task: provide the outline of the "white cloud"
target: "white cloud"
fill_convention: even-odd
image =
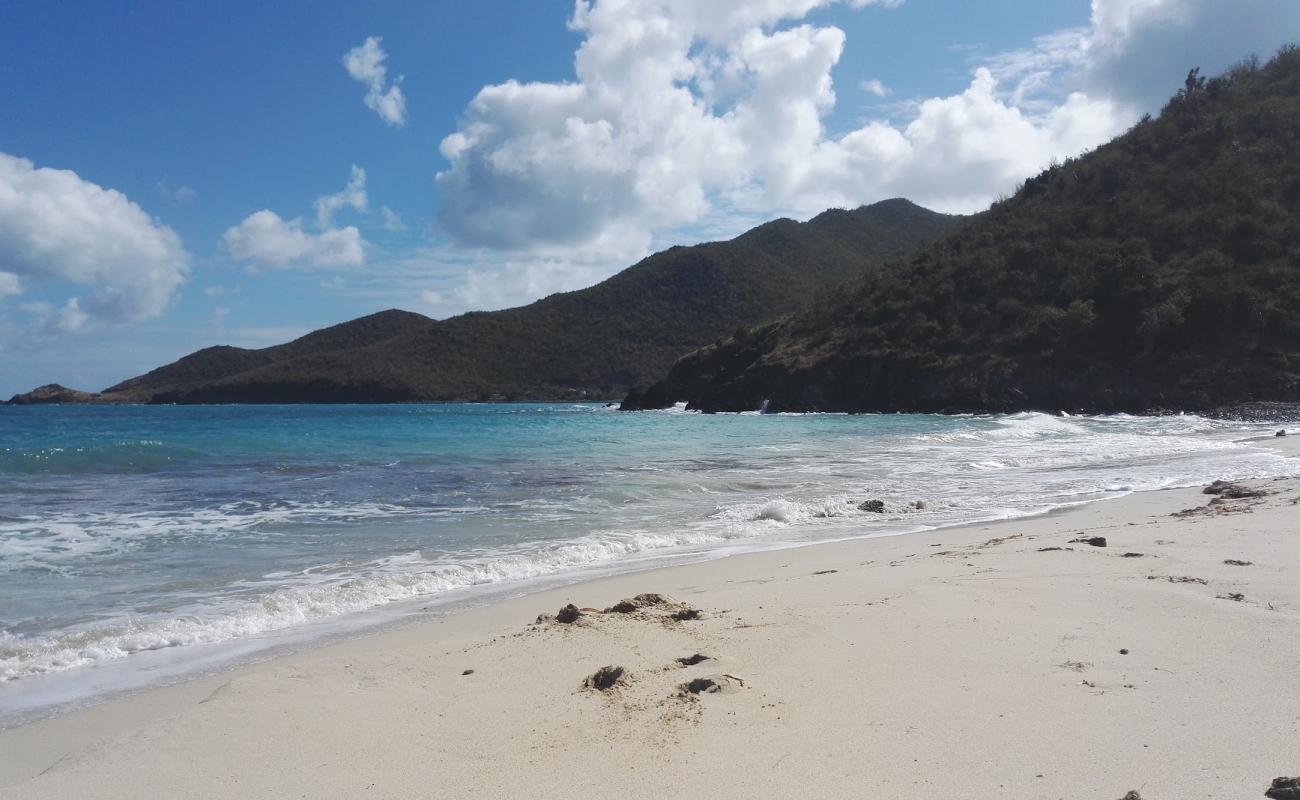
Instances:
[[[401,75],[389,86],[387,78],[386,53],[381,46],[382,38],[370,36],[360,45],[345,53],[342,63],[351,77],[367,86],[367,93],[364,99],[366,106],[375,111],[382,120],[390,126],[399,127],[404,125],[406,118],[405,98],[399,85],[402,80]]]
[[[198,194],[195,190],[185,184],[175,188],[170,186],[166,178],[162,178],[157,181],[154,188],[159,194],[168,199],[182,204],[186,204],[192,202],[197,198]]]
[[[0,299],[8,297],[22,294],[23,290],[19,276],[15,273],[0,271]]]
[[[252,214],[240,223],[224,232],[223,242],[230,255],[238,260],[251,262],[258,266],[273,269],[282,269],[302,265],[325,269],[355,267],[364,264],[363,241],[357,228],[353,226],[337,229],[328,229],[316,235],[304,230],[301,217],[286,221],[270,210],[262,210]]]
[[[358,267],[365,262],[365,243],[357,227],[332,228],[334,213],[346,208],[364,213],[368,208],[365,170],[352,164],[349,181],[341,192],[317,197],[313,203],[317,233],[307,230],[301,217],[285,220],[273,211],[263,210],[256,212],[225,232],[223,242],[231,256],[259,267],[277,269],[305,266],[326,269]]]
[[[483,87],[439,148],[448,165],[437,177],[441,192],[440,226],[455,244],[495,251],[509,266],[474,267],[461,285],[434,289],[436,304],[486,302],[488,279],[531,287],[528,297],[579,284],[605,252],[603,276],[628,264],[627,253],[644,254],[662,231],[727,226],[724,220],[781,214],[800,215],[902,195],[939,211],[977,211],[1050,163],[1106,142],[1172,94],[1192,65],[1214,72],[1255,49],[1267,53],[1300,28],[1300,3],[1290,0],[1094,0],[1090,25],[1041,36],[1022,50],[985,57],[972,65],[972,80],[963,92],[946,97],[897,99],[886,117],[845,132],[830,132],[824,123],[837,102],[831,75],[846,46],[845,33],[834,27],[803,24],[807,14],[836,0],[765,0],[724,4],[682,0],[578,0],[570,26],[582,36],[571,82],[507,83]],[[864,81],[860,88],[883,98],[890,90],[881,81]],[[551,256],[575,248],[594,255],[575,260]]]
[[[331,226],[334,212],[346,207],[364,213],[369,205],[366,189],[366,172],[361,168],[352,164],[350,179],[345,188],[338,193],[318,197],[314,202],[318,227],[327,228]]]
[[[404,223],[399,215],[387,206],[380,207],[381,222],[381,226],[385,231],[392,232],[402,232],[407,230],[408,226]]]
[[[892,92],[880,79],[869,79],[861,82],[860,87],[863,91],[881,98],[889,96]]]
[[[1,293],[13,295],[34,285],[71,285],[87,288],[88,294],[70,297],[59,312],[49,311],[42,319],[46,327],[72,331],[99,325],[133,323],[156,317],[166,310],[187,276],[189,259],[178,234],[156,220],[121,193],[84,180],[72,171],[35,167],[31,161],[0,153],[0,267],[9,278],[0,277]]]

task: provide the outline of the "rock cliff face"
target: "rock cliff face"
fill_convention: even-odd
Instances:
[[[931,412],[1043,410],[1116,411],[1207,410],[1251,401],[1300,401],[1300,107],[1300,50],[1286,49],[1263,68],[1248,62],[1209,82],[1194,73],[1157,120],[1145,119],[1122,137],[1080,158],[1060,164],[1025,182],[1015,195],[895,268],[878,273],[831,300],[687,355],[650,389],[628,395],[625,408],[658,408],[683,400],[700,410]]]
[[[105,390],[101,398],[118,402],[165,403],[288,403],[610,399],[664,373],[682,354],[736,330],[798,309],[837,286],[870,273],[963,223],[964,218],[934,213],[901,199],[852,210],[831,210],[803,224],[786,219],[769,222],[733,240],[665,250],[595,286],[579,291],[554,295],[524,307],[493,312],[476,312],[441,321],[402,311],[386,311],[321,330],[284,345],[257,350],[211,347]]]

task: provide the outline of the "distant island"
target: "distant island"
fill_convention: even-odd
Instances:
[[[1300,402],[1300,50],[1289,46],[1263,67],[1252,59],[1209,81],[1194,71],[1157,119],[1145,118],[1124,135],[1088,154],[1050,167],[985,213],[893,268],[881,271],[803,311],[750,329],[684,357],[657,383],[624,399],[626,409],[662,408],[681,401],[702,411],[997,412],[1052,410],[1091,412],[1198,410],[1258,401]]]
[[[406,311],[388,310],[323,329],[282,345],[255,350],[226,346],[210,347],[94,394],[52,384],[12,398],[11,404],[72,403],[376,403],[437,401],[614,400],[664,374],[680,356],[742,328],[793,312],[847,282],[860,279],[960,226],[967,218],[935,213],[900,198],[856,209],[827,211],[805,223],[779,218],[729,241],[673,248],[651,256],[598,285],[583,290],[553,295],[524,307],[492,312],[475,312],[440,321]]]

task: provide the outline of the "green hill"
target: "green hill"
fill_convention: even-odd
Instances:
[[[738,329],[797,310],[818,296],[938,237],[964,219],[929,211],[904,200],[891,200],[850,211],[832,209],[803,224],[783,218],[763,225],[733,240],[665,250],[589,289],[554,295],[524,307],[494,312],[475,312],[440,321],[403,311],[386,311],[322,330],[283,345],[257,350],[211,347],[105,390],[99,399],[121,402],[388,402],[449,400],[615,398],[665,372],[683,353]]]
[[[1246,401],[1300,401],[1300,50],[1288,47],[1262,68],[1252,61],[1208,82],[1194,73],[1157,119],[1148,119],[1094,152],[1047,169],[978,218],[906,260],[801,313],[748,331],[682,358],[660,384],[628,398],[625,407],[659,407],[681,399],[702,410],[837,410],[842,411],[1199,410]]]

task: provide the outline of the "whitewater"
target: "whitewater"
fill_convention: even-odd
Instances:
[[[1190,416],[1134,417],[693,414],[681,411],[623,414],[599,405],[467,405],[392,406],[30,407],[0,409],[0,726],[52,708],[176,678],[282,648],[587,577],[750,551],[859,537],[885,536],[1036,514],[1131,493],[1229,479],[1292,475],[1295,463],[1251,443],[1273,428]]]

